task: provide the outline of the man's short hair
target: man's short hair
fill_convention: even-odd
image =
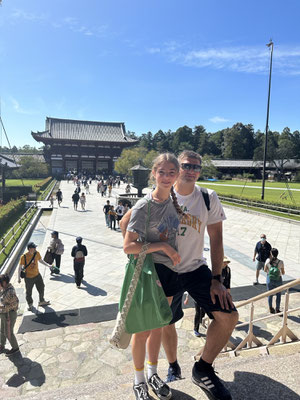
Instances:
[[[185,158],[192,158],[197,160],[201,163],[200,164],[202,163],[202,159],[200,155],[197,153],[191,150],[184,150],[183,152],[179,154],[178,159],[179,162]]]
[[[30,242],[29,244],[28,242],[27,249],[29,250],[31,248],[36,248],[37,247],[35,243],[34,242]]]
[[[81,238],[83,237],[77,237],[76,240],[77,243],[81,243],[83,239]]]

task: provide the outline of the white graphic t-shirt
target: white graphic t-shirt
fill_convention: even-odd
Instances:
[[[208,211],[200,188],[197,184],[194,190],[190,195],[182,196],[176,192],[178,202],[186,215],[181,218],[180,224],[178,229],[177,244],[178,252],[181,258],[181,262],[176,266],[174,268],[177,273],[184,273],[193,271],[204,264],[207,265],[207,261],[203,255],[204,245],[204,235],[206,226],[220,222],[226,219],[226,217],[222,206],[215,191],[207,189],[210,201],[210,210]]]

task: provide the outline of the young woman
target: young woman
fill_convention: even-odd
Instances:
[[[1,321],[0,344],[0,353],[4,352],[7,338],[11,345],[11,350],[6,352],[6,356],[9,356],[19,351],[18,343],[13,331],[16,320],[19,301],[14,288],[10,282],[9,275],[5,274],[0,276],[0,317]]]
[[[80,197],[80,202],[82,210],[85,210],[86,198],[84,193],[82,193]]]
[[[124,250],[126,254],[139,254],[143,245],[142,241],[146,240],[150,245],[146,253],[152,253],[156,269],[163,288],[167,297],[169,296],[167,285],[167,271],[172,268],[180,262],[180,257],[175,248],[175,242],[179,219],[178,214],[182,214],[173,191],[173,185],[178,177],[179,169],[179,164],[175,156],[169,153],[165,153],[157,157],[154,161],[152,170],[152,174],[156,182],[156,187],[153,192],[137,202],[137,204],[133,207],[124,242]],[[132,353],[135,372],[135,377],[133,389],[137,400],[150,400],[147,386],[144,374],[144,365],[147,347],[148,361],[147,382],[157,396],[161,399],[170,399],[172,395],[170,388],[163,382],[157,374],[157,366],[161,340],[162,329],[157,329],[138,333],[133,335],[132,344]],[[150,217],[147,226],[148,214],[148,202],[150,202]],[[172,297],[168,300],[171,302]]]
[[[270,258],[266,260],[264,270],[267,274],[267,280],[266,282],[268,291],[277,288],[283,284],[282,277],[285,273],[283,261],[278,259],[278,251],[276,248],[272,248],[271,251]],[[281,292],[276,293],[276,313],[280,313]],[[268,301],[269,309],[270,313],[274,314],[275,310],[273,307],[273,295],[268,296]]]

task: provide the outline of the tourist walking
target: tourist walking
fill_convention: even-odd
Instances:
[[[252,283],[254,284],[252,285],[257,285],[259,284],[259,280],[258,280],[260,272],[260,270],[264,269],[265,264],[266,260],[270,257],[270,252],[272,247],[269,242],[267,242],[265,233],[260,235],[260,240],[256,245],[254,250],[253,261],[257,260],[256,267],[256,281]]]
[[[50,202],[49,207],[53,208],[54,203],[54,199],[53,195],[50,195],[49,202]]]
[[[267,259],[265,265],[264,270],[267,274],[267,278],[266,282],[268,291],[277,288],[283,284],[282,277],[285,273],[284,266],[284,262],[278,259],[278,251],[276,248],[272,248],[271,250],[269,259]],[[273,295],[268,296],[268,300],[269,310],[272,314],[276,313],[280,313],[281,292],[276,293],[276,309],[273,308]]]
[[[154,264],[163,288],[167,297],[172,296],[172,294],[165,278],[168,274],[180,261],[180,257],[175,248],[176,235],[179,222],[178,214],[181,216],[182,212],[176,201],[175,195],[172,202],[170,195],[171,189],[177,178],[179,170],[179,165],[175,155],[166,153],[159,156],[153,161],[152,174],[156,181],[156,189],[144,198],[139,200],[133,208],[124,241],[124,250],[126,254],[140,254],[143,245],[142,241],[147,237],[147,241],[150,242],[147,253],[152,253]],[[135,373],[133,390],[137,400],[138,399],[146,400],[150,399],[144,373],[144,367],[146,346],[148,351],[147,372],[147,380],[148,384],[156,395],[161,399],[169,399],[173,396],[169,387],[157,374],[158,355],[160,350],[162,329],[160,328],[149,331],[134,334],[132,341],[132,353]],[[148,202],[150,204],[149,217],[148,214]]]
[[[59,208],[63,199],[62,191],[59,189],[58,190],[56,193],[56,198],[58,202]]]
[[[85,193],[82,193],[80,197],[80,202],[82,211],[83,210],[85,210],[86,200],[86,198]]]
[[[52,255],[53,257],[53,261],[55,261],[55,266],[54,264],[51,268],[51,275],[60,273],[61,259],[61,257],[64,252],[64,246],[62,242],[59,238],[59,234],[56,230],[51,233],[51,240],[49,245],[47,249]]]
[[[121,200],[120,202],[119,200],[118,205],[116,208],[117,218],[118,227],[120,226],[120,222],[124,214],[124,207]]]
[[[38,306],[46,306],[50,304],[50,301],[46,301],[44,297],[44,293],[45,287],[43,279],[39,271],[38,264],[39,262],[47,267],[51,268],[51,265],[46,263],[41,257],[40,253],[36,249],[37,246],[31,241],[27,246],[27,252],[21,256],[19,265],[18,274],[18,283],[21,283],[21,276],[24,277],[25,283],[26,295],[26,299],[28,306],[28,311],[32,311],[33,304],[32,293],[33,288],[35,285],[39,294],[39,301]]]
[[[18,343],[16,337],[14,333],[14,328],[17,317],[17,313],[19,302],[17,295],[13,286],[10,282],[10,278],[8,274],[0,275],[0,318],[1,322],[0,339],[0,353],[4,352],[5,348],[6,340],[8,340],[12,348],[6,352],[6,356],[9,356],[19,351]]]
[[[76,240],[76,244],[72,249],[71,256],[74,258],[73,263],[75,277],[75,281],[77,288],[80,288],[84,274],[85,257],[86,257],[88,253],[87,250],[86,246],[82,245],[82,237],[77,237]]]
[[[108,199],[105,206],[104,204],[103,211],[105,215],[105,219],[106,225],[108,227],[110,227],[110,222],[109,213],[111,206],[110,207],[110,202]]]
[[[114,211],[114,206],[112,205],[109,211],[110,228],[111,229],[117,230],[116,229],[116,224],[117,214],[115,210]]]
[[[75,190],[73,196],[72,194],[72,199],[75,212],[76,211],[77,211],[78,204],[80,196],[79,195],[77,191],[78,190]]]

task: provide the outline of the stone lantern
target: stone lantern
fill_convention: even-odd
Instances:
[[[138,197],[143,197],[142,190],[143,188],[148,187],[148,184],[150,169],[147,168],[143,166],[141,160],[139,160],[139,164],[131,168],[132,173],[133,177],[133,187],[137,188],[138,190]]]

